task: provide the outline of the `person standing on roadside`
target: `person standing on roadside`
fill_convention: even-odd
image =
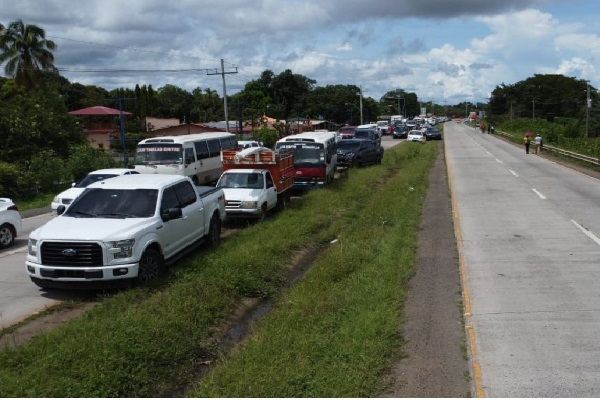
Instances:
[[[530,154],[529,153],[531,142],[531,138],[530,136],[526,134],[523,139],[524,141],[525,146],[526,154]]]
[[[543,140],[540,134],[537,134],[534,139],[534,144],[535,154],[540,154],[538,153],[542,150],[542,146]]]

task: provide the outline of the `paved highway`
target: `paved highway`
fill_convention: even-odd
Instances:
[[[24,265],[27,249],[27,239],[31,231],[53,218],[51,213],[45,214],[23,219],[23,231],[11,248],[0,250],[0,329],[5,328],[24,319],[28,316],[43,310],[47,307],[61,300],[72,298],[73,294],[54,290],[42,291],[30,281]]]
[[[532,154],[526,154],[524,149],[461,124],[447,123],[445,127],[446,154],[465,295],[467,333],[473,353],[474,387],[476,396],[499,397],[600,397],[600,256],[600,181]]]

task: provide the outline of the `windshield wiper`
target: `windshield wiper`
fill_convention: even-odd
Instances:
[[[138,216],[132,214],[122,213],[102,213],[96,215],[99,217],[118,218],[138,218]]]
[[[97,217],[97,215],[95,214],[88,213],[81,211],[71,211],[66,214],[66,215],[75,217],[76,218],[84,217],[93,218]]]

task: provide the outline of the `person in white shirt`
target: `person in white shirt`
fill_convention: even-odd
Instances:
[[[539,153],[542,149],[543,141],[542,137],[538,134],[537,134],[534,139],[534,146],[535,154],[539,154]]]

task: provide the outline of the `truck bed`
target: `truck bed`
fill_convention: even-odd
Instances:
[[[279,193],[291,188],[293,184],[294,166],[293,152],[290,148],[280,152],[275,152],[267,148],[262,147],[260,148],[249,148],[241,151],[233,150],[224,150],[220,153],[224,171],[232,169],[260,169],[269,170],[275,181],[275,184]]]

